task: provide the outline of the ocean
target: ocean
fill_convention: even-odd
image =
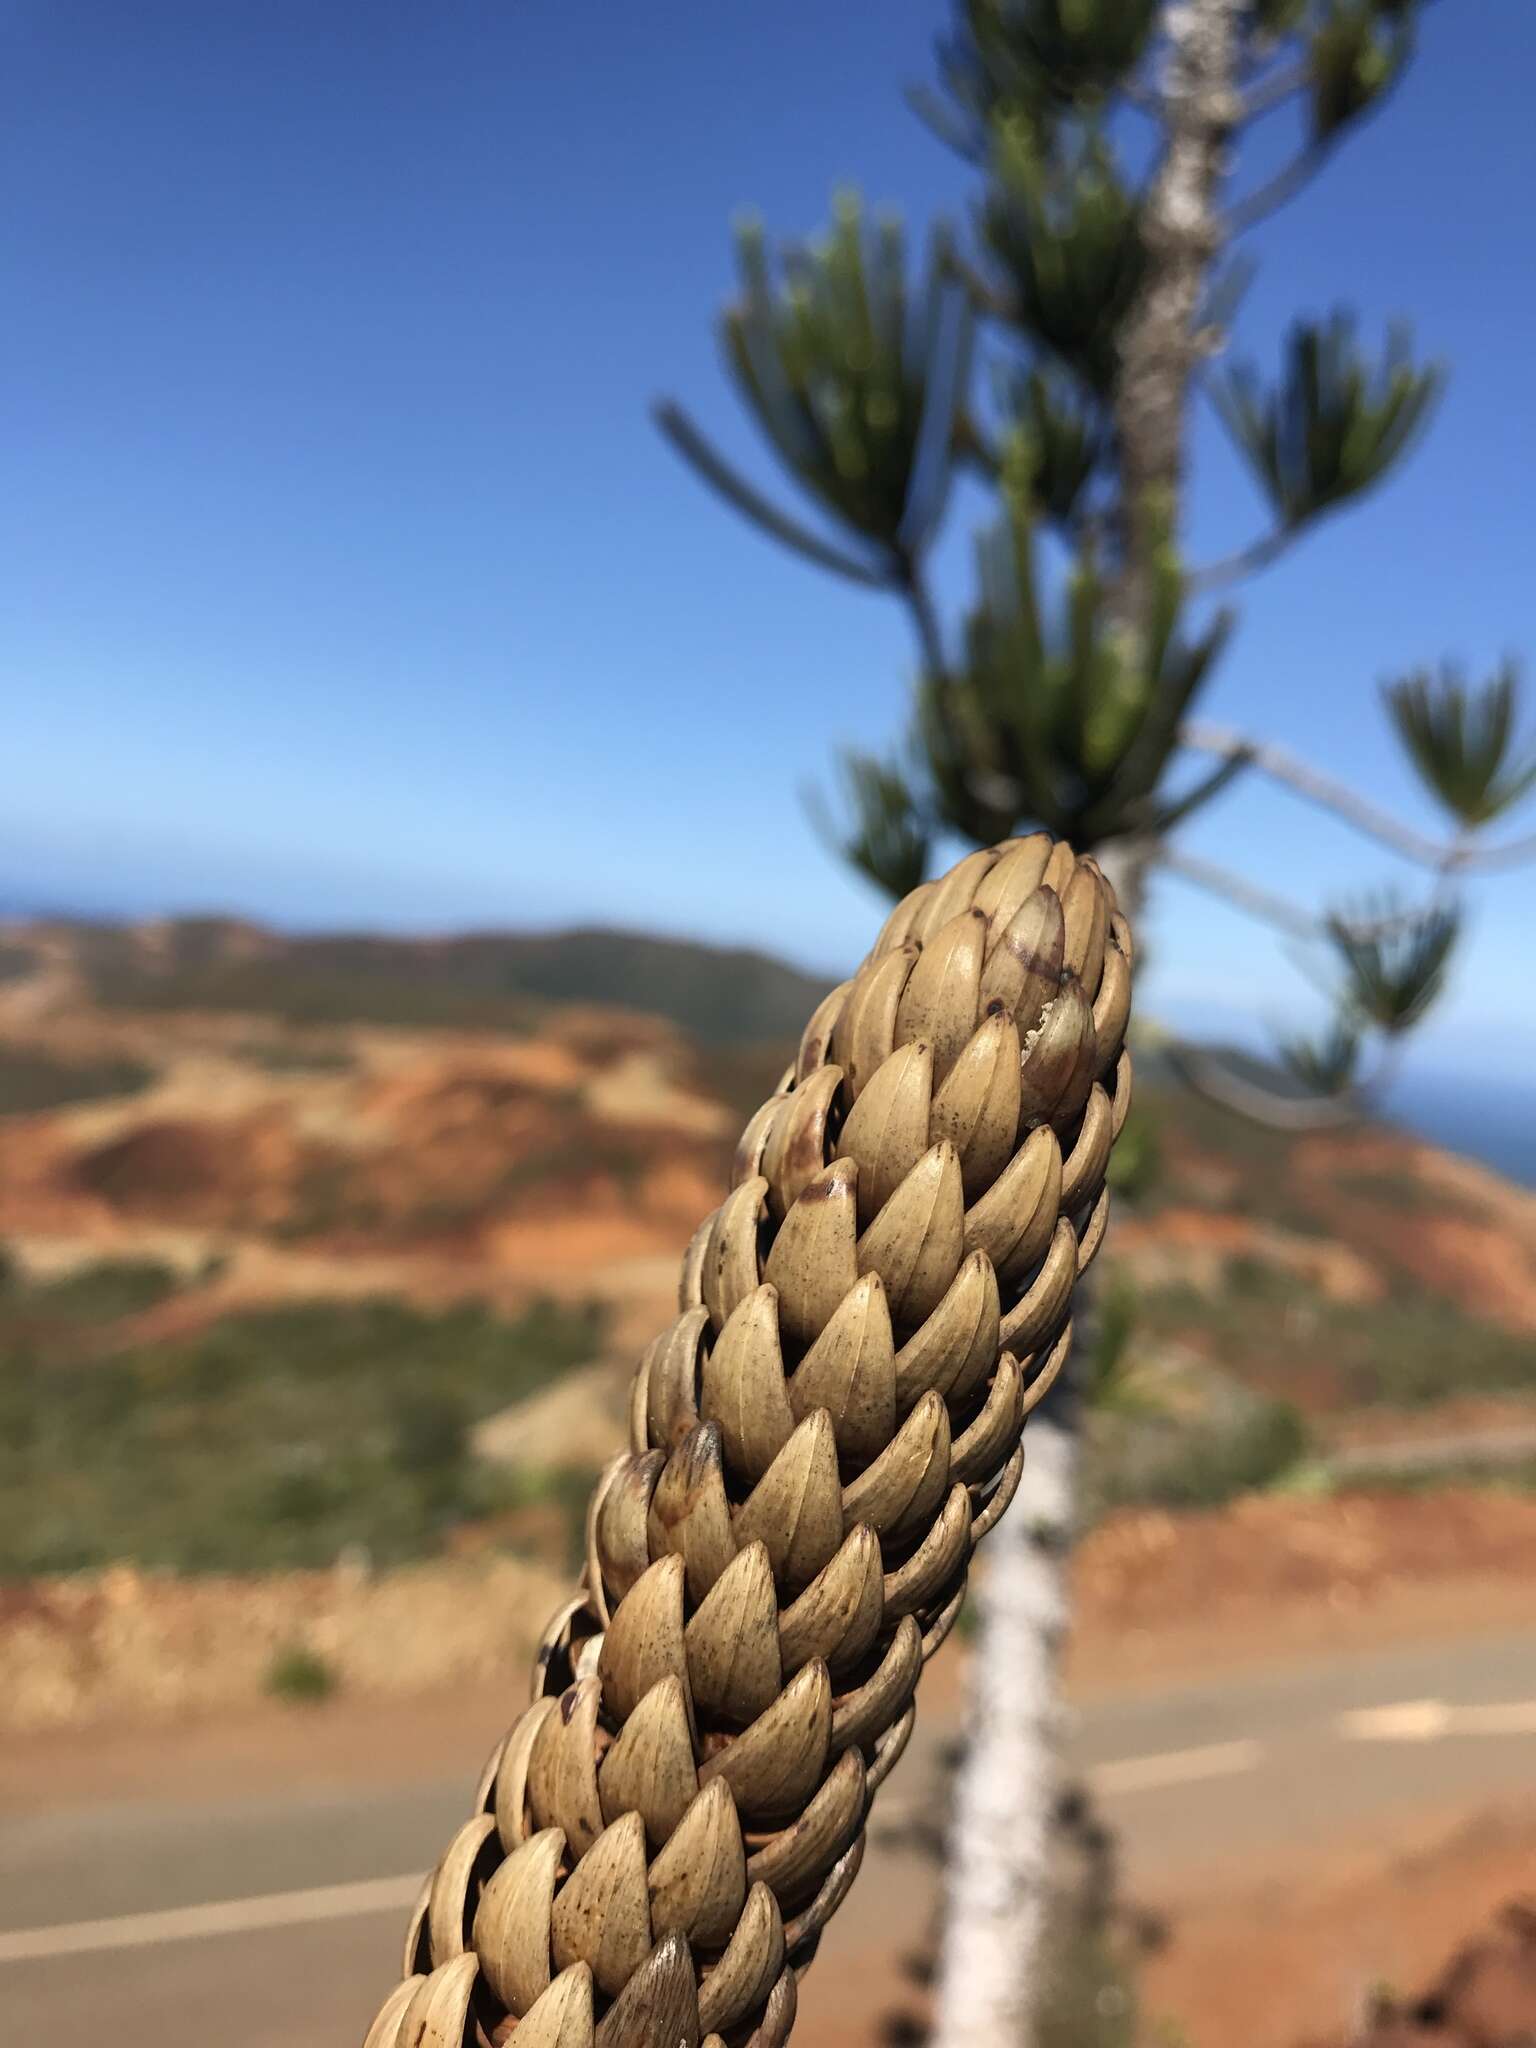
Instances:
[[[1480,1161],[1526,1187],[1536,1188],[1536,1083],[1474,1080],[1463,1077],[1414,1073],[1391,1087],[1382,1104],[1389,1119],[1442,1147]]]

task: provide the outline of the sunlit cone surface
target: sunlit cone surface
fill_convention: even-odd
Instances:
[[[378,2013],[365,2048],[448,2048],[516,2039],[519,2048],[772,2048],[790,2033],[799,1975],[859,1869],[869,1800],[908,1740],[921,1668],[955,1622],[974,1545],[1009,1504],[1023,1467],[1023,1423],[1066,1359],[1073,1285],[1103,1239],[1107,1162],[1129,1104],[1130,933],[1096,864],[1039,834],[973,854],[898,905],[857,975],[826,998],[807,1026],[795,1067],[742,1134],[729,1195],[697,1233],[683,1264],[680,1314],[644,1354],[633,1384],[630,1449],[607,1466],[590,1503],[584,1584],[548,1626],[533,1675],[533,1700],[487,1764],[473,1815],[446,1848],[408,1929],[403,1980]]]

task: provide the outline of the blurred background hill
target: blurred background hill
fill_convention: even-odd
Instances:
[[[537,934],[491,932],[419,939],[378,933],[284,934],[238,919],[198,917],[134,925],[61,919],[15,930],[0,953],[0,976],[24,978],[47,966],[73,976],[89,998],[110,1009],[264,1011],[294,1024],[365,1023],[514,1028],[538,1020],[541,1004],[590,1002],[657,1014],[708,1044],[793,1037],[830,982],[757,952],[597,927]]]

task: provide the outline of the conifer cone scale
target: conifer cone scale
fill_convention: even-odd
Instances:
[[[630,1400],[630,1445],[601,1474],[589,1508],[583,1585],[550,1622],[534,1664],[531,1702],[485,1767],[471,1818],[448,1845],[407,1931],[403,1978],[375,2018],[364,2048],[653,2048],[779,2048],[793,2026],[797,1981],[858,1870],[869,1802],[909,1738],[920,1672],[957,1617],[973,1548],[1009,1504],[1023,1468],[1025,1420],[1060,1371],[1070,1346],[1072,1288],[1104,1238],[1107,1164],[1129,1103],[1131,935],[1097,864],[1039,833],[974,853],[899,903],[859,971],[818,1005],[779,1089],[746,1125],[727,1197],[697,1232],[684,1260],[678,1314],[640,1360]]]

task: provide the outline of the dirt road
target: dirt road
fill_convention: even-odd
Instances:
[[[215,2037],[227,2048],[318,2048],[359,2039],[374,2000],[393,1978],[402,1922],[421,1869],[461,1817],[473,1757],[442,1777],[443,1744],[348,1752],[342,1708],[317,1720],[304,1767],[275,1773],[208,1735],[179,1745],[162,1733],[158,1784],[151,1750],[95,1786],[72,1785],[57,1743],[7,1760],[8,1820],[0,1840],[0,1988],[15,2039],[85,2040],[109,2032],[116,2048],[189,2048]],[[1182,1687],[1093,1698],[1079,1710],[1070,1747],[1123,1835],[1129,1879],[1140,1898],[1165,1907],[1237,1870],[1300,1871],[1319,1852],[1403,1832],[1421,1815],[1480,1810],[1536,1791],[1536,1631],[1432,1648],[1387,1649]],[[926,1867],[879,1841],[803,1992],[805,2031],[859,2043],[893,1988],[877,1958],[892,1959],[921,1932],[927,1902]],[[894,1775],[880,1805],[886,1820],[927,1797],[940,1712]],[[861,1961],[857,1971],[835,1967],[838,1954]]]

